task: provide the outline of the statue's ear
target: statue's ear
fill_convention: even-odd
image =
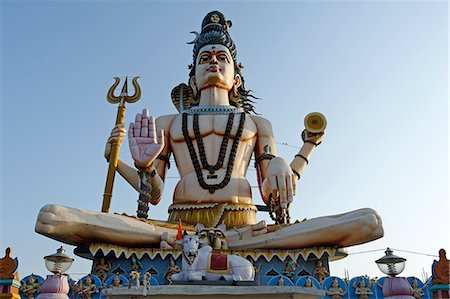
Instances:
[[[234,84],[236,87],[237,88],[241,86],[242,84],[242,77],[238,74],[236,74],[234,80]]]
[[[205,228],[205,226],[203,224],[199,223],[195,226],[196,233],[198,234],[201,230]]]
[[[217,229],[221,230],[223,232],[227,231],[226,230],[226,225],[225,224],[221,224],[217,226]]]
[[[197,89],[195,76],[191,76],[193,77],[190,77],[189,81],[189,85],[192,89],[194,94],[194,98],[197,94],[198,89]]]

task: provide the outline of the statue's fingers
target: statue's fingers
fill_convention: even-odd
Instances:
[[[275,199],[278,189],[277,179],[276,175],[269,175],[269,180],[272,193],[272,195]]]
[[[156,132],[155,121],[153,116],[150,116],[149,119],[148,128],[149,126],[149,137],[153,138],[153,143],[156,143],[157,141],[156,136]]]
[[[134,123],[131,122],[129,126],[128,135],[129,140],[130,138],[134,138]]]
[[[256,224],[252,225],[252,230],[256,231],[257,230],[261,230],[265,228],[266,226],[266,222],[263,220],[261,221]]]
[[[280,194],[280,205],[282,209],[285,209],[287,206],[287,193],[286,180],[284,175],[281,174],[277,176],[277,179],[278,187]]]
[[[149,110],[146,108],[144,108],[142,112],[142,117],[148,119],[149,117]]]
[[[134,137],[141,137],[141,127],[142,119],[141,114],[137,114],[136,116],[136,120],[134,124]]]
[[[264,229],[256,231],[253,231],[252,234],[253,236],[257,236],[262,235],[267,233],[268,231],[265,227]]]
[[[287,195],[287,199],[288,203],[292,203],[293,201],[293,190],[292,179],[292,175],[290,175],[286,177],[286,181]]]
[[[149,135],[149,119],[145,117],[143,117],[141,123],[141,131],[140,136],[143,137],[148,137]]]
[[[291,177],[293,189],[293,196],[297,195],[296,194],[296,193],[297,177],[294,175],[291,176]]]

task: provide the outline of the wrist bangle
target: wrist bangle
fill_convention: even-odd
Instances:
[[[292,168],[291,169],[296,176],[297,176],[298,180],[300,180],[301,176],[300,175],[297,171]]]
[[[275,156],[271,154],[269,154],[265,153],[255,158],[255,164],[254,162],[255,169],[259,163],[260,162],[263,160],[270,160],[274,158],[275,158]]]
[[[313,146],[318,146],[322,143],[320,142],[316,143],[308,140],[306,141],[305,142],[305,143],[309,143],[315,145]]]
[[[309,160],[307,158],[300,154],[296,154],[295,157],[299,157],[303,159],[306,163],[307,164],[309,164]]]
[[[146,167],[142,167],[137,165],[136,162],[134,164],[135,168],[139,170],[141,172],[146,173],[150,173],[150,168],[151,170],[152,165]]]

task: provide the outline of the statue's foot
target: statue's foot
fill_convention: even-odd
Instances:
[[[50,204],[45,206],[40,210],[36,224],[35,231],[46,236],[65,243],[73,245],[80,245],[94,243],[101,243],[114,244],[123,246],[150,247],[158,246],[160,241],[160,235],[165,231],[170,229],[160,228],[156,231],[154,226],[150,224],[130,217],[119,215],[97,212],[86,211],[57,205]]]
[[[368,208],[337,215],[320,217],[292,224],[272,232],[250,238],[243,238],[240,240],[230,241],[228,245],[230,249],[290,249],[323,246],[337,246],[346,247],[365,243],[382,237],[384,233],[380,216],[373,210]]]

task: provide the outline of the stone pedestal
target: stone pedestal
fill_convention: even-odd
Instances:
[[[244,298],[267,299],[317,299],[325,296],[325,291],[317,289],[289,286],[232,286],[190,285],[169,285],[167,286],[151,286],[147,288],[142,287],[136,288],[125,288],[105,289],[101,294],[107,298],[113,299],[138,298],[166,299],[171,298],[187,298],[204,299],[208,298],[215,299],[240,299]]]

